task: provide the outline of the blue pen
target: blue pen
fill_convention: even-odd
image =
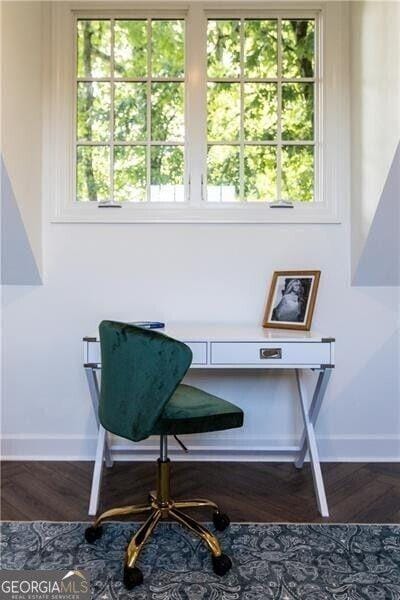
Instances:
[[[136,326],[150,329],[154,329],[165,328],[165,323],[156,321],[137,321],[139,322],[135,322],[129,323]]]

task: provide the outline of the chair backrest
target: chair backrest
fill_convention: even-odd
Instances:
[[[109,431],[117,435],[136,441],[142,440],[149,436],[164,407],[183,378],[192,361],[192,352],[188,346],[161,333],[124,323],[109,321],[102,321],[99,327],[100,335],[102,368],[99,413],[100,422]]]

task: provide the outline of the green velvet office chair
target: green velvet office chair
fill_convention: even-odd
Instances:
[[[180,384],[192,361],[192,352],[188,346],[161,333],[118,322],[103,321],[100,326],[102,370],[99,418],[105,429],[117,435],[133,441],[140,441],[152,435],[160,435],[160,455],[158,459],[157,490],[149,494],[147,503],[111,509],[101,514],[85,532],[86,541],[93,544],[102,534],[102,521],[112,517],[149,513],[148,518],[133,537],[128,545],[124,570],[124,584],[129,590],[143,582],[143,576],[136,564],[140,551],[160,519],[171,518],[187,528],[202,539],[211,552],[214,572],[223,576],[232,566],[230,558],[223,553],[215,535],[180,509],[205,507],[213,509],[213,520],[216,530],[223,531],[229,524],[229,519],[214,502],[204,499],[196,499],[176,501],[170,497],[170,464],[167,451],[168,435],[189,434],[222,430],[239,427],[243,425],[243,412],[237,406],[194,387]]]

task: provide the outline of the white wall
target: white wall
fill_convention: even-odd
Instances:
[[[339,225],[108,225],[50,224],[46,214],[44,230],[44,285],[40,287],[4,287],[4,368],[3,411],[4,451],[9,456],[73,457],[82,458],[93,456],[95,427],[82,366],[81,337],[94,331],[102,318],[253,322],[261,322],[267,289],[272,271],[285,268],[321,268],[322,277],[314,322],[314,329],[337,338],[337,364],[321,415],[318,428],[323,459],[392,459],[400,457],[400,425],[398,359],[398,294],[394,288],[355,288],[351,286],[351,264],[350,199],[346,194],[343,222]],[[205,373],[190,377],[192,381],[242,406],[246,414],[244,428],[195,439],[211,440],[218,447],[234,445],[242,456],[251,449],[285,442],[298,432],[299,412],[292,413],[294,382],[288,374]]]
[[[393,1],[359,1],[350,3],[351,11],[351,100],[352,122],[352,268],[355,275],[371,228],[400,139],[400,46],[400,3]],[[400,284],[400,273],[396,273],[392,280],[386,278],[387,282]],[[391,213],[398,222],[398,214],[383,207],[389,218]],[[400,223],[397,222],[396,239],[400,238]],[[393,203],[398,205],[399,189]],[[385,242],[385,231],[379,235]],[[383,198],[384,203],[390,203],[390,198]],[[367,272],[364,276],[356,279],[368,279]],[[385,223],[381,218],[378,227]],[[381,258],[378,248],[375,254]],[[367,270],[363,267],[363,273]]]

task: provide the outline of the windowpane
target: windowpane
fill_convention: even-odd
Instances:
[[[109,20],[79,20],[77,28],[77,71],[78,77],[106,77],[110,75],[111,36],[111,25]]]
[[[314,73],[314,50],[315,20],[289,20],[283,19],[282,24],[282,75],[286,78],[313,77]]]
[[[233,141],[239,139],[240,125],[240,83],[208,83],[208,137],[209,141]]]
[[[146,83],[138,83],[123,82],[115,84],[114,109],[114,139],[121,141],[140,141],[146,139],[147,101],[147,94]]]
[[[207,174],[207,200],[211,202],[232,202],[240,200],[240,183],[239,150],[239,146],[217,145],[213,145],[208,148],[207,164],[208,169]]]
[[[300,83],[292,84],[282,84],[282,138],[286,140],[313,140],[313,107],[314,103],[313,96],[313,84],[304,84]]]
[[[172,146],[153,146],[151,149],[151,201],[156,202],[179,202],[184,201],[184,155],[182,147]]]
[[[244,75],[248,78],[271,78],[277,76],[277,20],[259,20],[246,20],[244,24]]]
[[[276,171],[277,167],[276,148],[269,146],[246,146],[244,157],[244,199],[250,201],[270,201],[275,200],[277,196],[276,181]]]
[[[147,73],[147,20],[116,20],[114,26],[114,73],[116,78],[137,78],[146,77]]]
[[[80,201],[97,201],[108,200],[110,197],[109,177],[110,169],[110,151],[109,147],[103,146],[79,146],[77,150],[77,199]]]
[[[184,20],[152,20],[152,73],[153,77],[183,77],[184,73]]]
[[[152,83],[151,110],[151,129],[152,133],[151,138],[155,141],[183,141],[184,135],[184,83],[163,83]]]
[[[141,146],[116,146],[114,150],[114,197],[115,201],[119,201],[142,202],[146,200],[146,148]]]
[[[95,82],[85,83],[79,82],[78,87],[77,110],[77,136],[79,141],[108,141],[110,134],[110,84]]]
[[[214,78],[225,77],[238,77],[240,73],[240,20],[208,20],[207,37],[208,71],[208,77]]]
[[[262,84],[256,83],[244,83],[244,133],[245,139],[249,141],[260,140],[275,140],[277,136],[277,85],[273,83]]]
[[[282,198],[291,200],[308,202],[313,200],[314,194],[314,151],[313,147],[307,146],[284,146],[282,150]]]

